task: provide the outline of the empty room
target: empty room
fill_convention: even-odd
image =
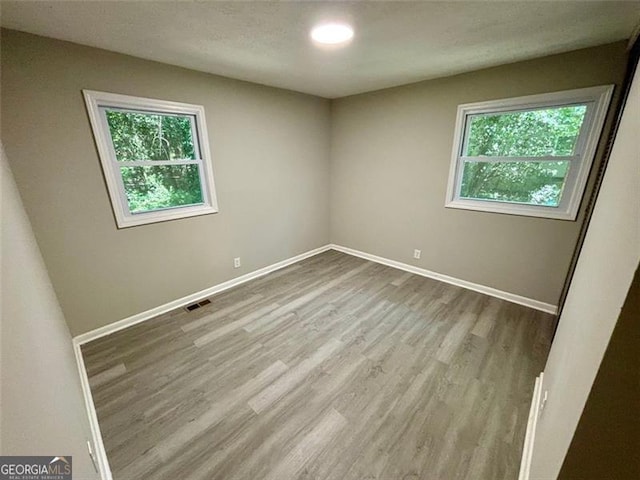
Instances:
[[[0,399],[0,479],[165,480],[630,480],[640,478],[639,356],[640,346],[640,82],[638,78],[640,1],[4,1],[0,1],[2,208]]]

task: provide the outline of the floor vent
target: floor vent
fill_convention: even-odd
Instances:
[[[186,311],[190,312],[207,305],[211,303],[212,302],[208,299],[203,299],[205,300],[188,305],[184,307]]]

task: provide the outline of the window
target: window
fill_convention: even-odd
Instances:
[[[614,86],[604,86],[548,94],[462,105],[458,107],[453,151],[446,202],[447,207],[511,214],[575,220],[597,146]]]
[[[204,110],[201,106],[85,90],[84,95],[95,139],[118,228],[126,227],[218,212],[210,157]]]

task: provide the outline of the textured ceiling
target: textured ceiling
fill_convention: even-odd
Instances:
[[[353,94],[606,43],[628,38],[640,17],[640,2],[593,1],[457,2],[181,2],[120,2],[86,1],[15,2],[1,1],[1,24],[5,27],[101,48],[207,72],[331,98]],[[340,49],[318,49],[309,41],[308,32],[315,23],[324,20],[344,20],[352,23],[356,32],[352,44]]]

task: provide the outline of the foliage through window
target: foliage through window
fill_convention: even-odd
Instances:
[[[612,90],[609,86],[459,106],[447,200],[449,207],[565,219],[575,219],[606,112]]]
[[[217,212],[203,108],[199,106],[96,92],[84,92],[107,184],[119,227],[123,227]]]

